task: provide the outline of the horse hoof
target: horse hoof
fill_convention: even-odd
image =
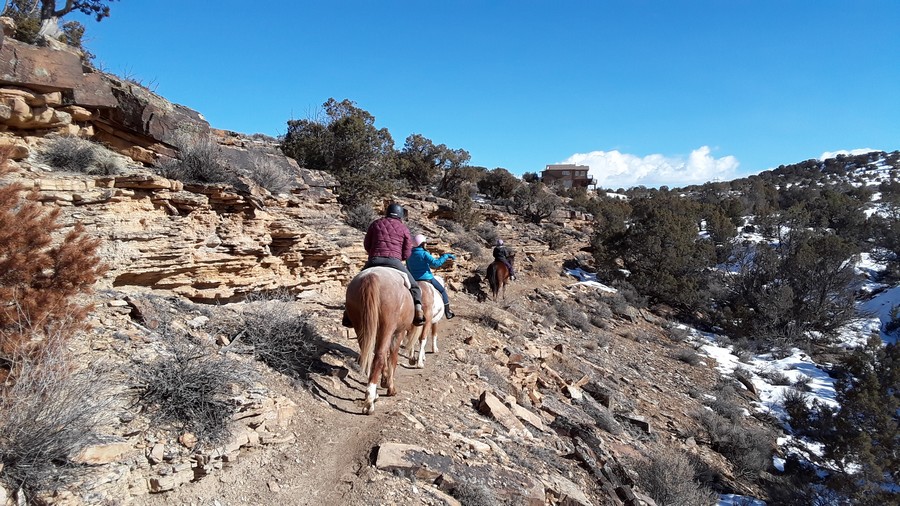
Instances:
[[[387,388],[386,396],[394,396],[397,394],[397,390],[396,387],[392,386]]]
[[[417,360],[415,358],[411,357],[408,360],[408,364],[411,366],[416,364],[417,362]]]
[[[416,368],[419,369],[424,369],[425,363],[424,365],[424,360],[416,363]]]
[[[363,414],[370,415],[374,413],[375,410],[375,406],[373,401],[372,403],[368,403],[363,411]]]

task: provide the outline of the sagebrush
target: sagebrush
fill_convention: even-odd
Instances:
[[[115,411],[116,396],[109,374],[100,367],[78,368],[63,345],[64,340],[58,336],[38,354],[19,357],[20,366],[15,383],[0,391],[0,478],[10,491],[22,489],[29,501],[36,492],[52,490],[68,485],[86,470],[73,461],[84,448],[106,441],[103,430],[110,423]]]
[[[305,314],[299,313],[287,302],[269,301],[254,305],[243,312],[245,323],[243,340],[252,345],[254,356],[274,369],[291,377],[300,379],[305,378],[319,358],[319,334],[313,322]]]
[[[139,395],[138,401],[155,425],[193,433],[201,443],[217,443],[226,439],[230,433],[230,423],[237,407],[232,398],[231,385],[247,386],[253,379],[252,370],[237,362],[219,355],[213,351],[191,343],[186,339],[169,330],[164,330],[165,339],[172,347],[152,362],[137,365],[133,381],[138,385]]]

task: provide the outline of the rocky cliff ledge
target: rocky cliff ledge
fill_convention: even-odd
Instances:
[[[19,169],[14,178],[36,192],[34,197],[48,206],[61,206],[66,224],[81,223],[103,240],[102,255],[111,268],[103,283],[108,287],[131,285],[168,290],[196,301],[229,301],[250,292],[282,287],[323,289],[340,286],[365,258],[356,238],[342,242],[333,240],[356,233],[339,222],[339,210],[332,191],[337,182],[326,174],[303,169],[280,153],[272,139],[245,137],[211,128],[199,113],[171,103],[136,84],[83,66],[79,56],[63,47],[36,47],[0,35],[0,148],[7,148]],[[150,167],[155,161],[177,155],[177,134],[186,131],[216,138],[228,163],[237,170],[252,167],[253,160],[264,157],[296,176],[291,193],[274,196],[250,183],[233,185],[188,185],[161,177]],[[62,173],[41,162],[39,154],[48,136],[56,134],[81,137],[100,143],[122,156],[124,170],[115,177]]]

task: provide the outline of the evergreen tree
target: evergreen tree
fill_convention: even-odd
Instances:
[[[834,419],[834,429],[825,440],[826,455],[852,473],[846,475],[839,481],[857,504],[889,504],[896,500],[896,495],[884,489],[884,485],[900,483],[900,392],[900,346],[893,344],[883,346],[879,336],[872,336],[864,347],[853,351],[844,362],[846,373],[836,384],[837,400],[841,407]]]
[[[338,199],[345,207],[353,207],[391,194],[395,190],[398,172],[397,157],[389,131],[385,128],[377,129],[374,124],[375,118],[370,113],[356,106],[354,102],[346,99],[340,102],[330,98],[323,106],[325,116],[314,119],[294,120],[288,121],[288,130],[282,144],[283,152],[304,167],[331,173],[339,180]]]

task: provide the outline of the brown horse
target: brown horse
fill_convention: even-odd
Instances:
[[[346,309],[355,329],[360,349],[359,357],[357,362],[368,378],[364,413],[373,414],[377,397],[377,385],[380,379],[380,385],[388,390],[386,395],[393,396],[398,392],[394,384],[394,374],[398,360],[399,348],[404,338],[411,331],[414,312],[413,302],[405,283],[406,275],[397,270],[387,267],[372,267],[361,272],[349,284],[346,293]]]
[[[498,294],[502,293],[504,300],[506,296],[506,286],[510,277],[510,272],[505,263],[499,260],[495,260],[487,267],[487,277],[490,288],[492,294],[493,300],[497,300]],[[509,255],[507,259],[511,265],[513,265],[514,255]]]
[[[426,320],[424,325],[420,327],[415,327],[407,335],[405,346],[409,354],[409,365],[414,365],[419,369],[424,368],[425,358],[425,348],[429,335],[431,339],[431,353],[438,352],[437,339],[438,324],[444,317],[444,309],[440,293],[429,281],[419,281],[419,285],[422,291],[422,302]],[[443,285],[443,279],[435,275],[435,278]]]

